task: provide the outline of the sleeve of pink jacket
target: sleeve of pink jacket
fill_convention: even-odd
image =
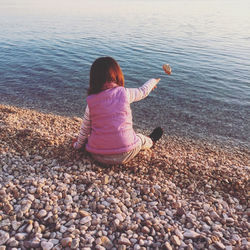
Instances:
[[[150,79],[140,87],[138,88],[126,88],[127,95],[130,102],[130,103],[138,101],[143,99],[149,95],[149,94],[156,85],[157,85],[158,81],[155,79]]]
[[[74,143],[73,147],[76,149],[80,149],[86,142],[89,135],[91,131],[91,122],[89,114],[89,109],[88,104],[85,110],[85,114],[84,114],[81,126],[79,133],[78,140]]]

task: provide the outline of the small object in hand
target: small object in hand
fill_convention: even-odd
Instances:
[[[165,64],[161,67],[163,67],[163,69],[165,72],[166,73],[169,75],[171,74],[172,70],[169,64]]]

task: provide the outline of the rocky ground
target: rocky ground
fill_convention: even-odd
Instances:
[[[216,146],[208,143],[175,137],[165,137],[154,149],[140,153],[135,159],[125,165],[113,166],[102,166],[92,160],[90,156],[84,152],[75,152],[70,146],[72,138],[78,131],[81,122],[80,118],[70,118],[37,112],[4,105],[0,105],[0,249],[141,249],[250,249],[249,221],[250,210],[248,201],[249,193],[249,174],[250,170],[249,157],[249,149],[244,149]]]

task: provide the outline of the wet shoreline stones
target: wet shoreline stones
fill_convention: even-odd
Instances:
[[[116,166],[104,167],[95,162],[84,152],[76,152],[70,148],[71,139],[78,131],[81,120],[40,113],[35,111],[0,105],[0,249],[163,249],[249,249],[249,220],[250,210],[247,201],[247,187],[249,180],[249,151],[236,149],[229,150],[205,143],[201,144],[181,138],[167,137],[152,150],[142,152],[128,164]]]

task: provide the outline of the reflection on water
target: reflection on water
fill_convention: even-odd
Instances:
[[[250,5],[249,1],[242,1],[240,5],[234,1],[103,1],[13,1],[1,1],[0,16],[0,102],[30,106],[56,113],[81,116],[84,109],[90,64],[99,56],[109,55],[117,59],[123,70],[127,87],[139,86],[149,78],[158,77],[162,79],[158,88],[145,100],[133,105],[135,126],[151,128],[160,125],[164,127],[168,134],[179,134],[189,136],[203,137],[244,143],[249,146],[250,130],[250,17],[248,12]],[[165,75],[161,67],[162,63],[170,63],[173,69],[172,77]]]

